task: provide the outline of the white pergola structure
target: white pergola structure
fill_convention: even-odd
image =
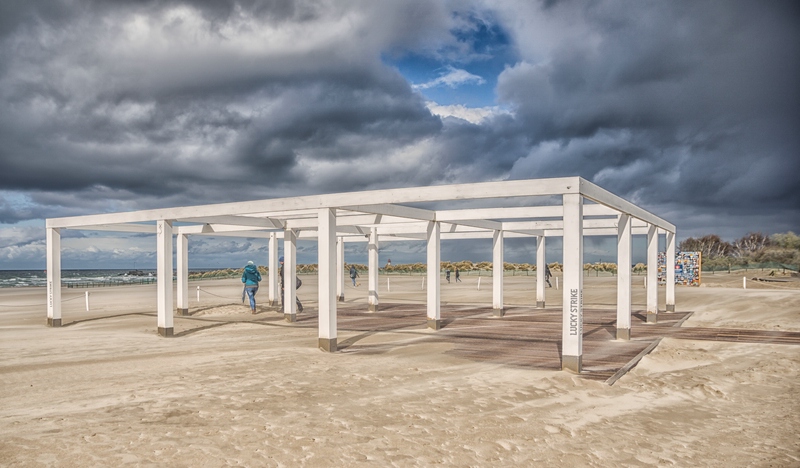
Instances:
[[[158,332],[163,336],[173,335],[173,291],[177,289],[177,308],[180,315],[188,314],[188,244],[190,236],[207,235],[269,238],[269,304],[274,305],[278,298],[278,239],[283,239],[286,284],[294,285],[296,273],[296,244],[298,239],[316,239],[318,243],[319,299],[319,347],[326,351],[337,351],[337,301],[344,300],[344,242],[368,242],[368,308],[374,312],[379,310],[378,261],[380,243],[394,241],[425,241],[427,246],[427,319],[429,328],[439,329],[442,323],[440,312],[440,244],[442,239],[492,239],[493,265],[493,314],[503,317],[503,244],[506,237],[536,237],[536,305],[544,308],[545,238],[563,236],[563,277],[562,368],[580,373],[582,367],[583,293],[583,237],[588,235],[617,236],[618,252],[617,340],[630,340],[631,314],[631,237],[635,234],[647,234],[647,322],[657,322],[658,307],[657,257],[659,233],[665,233],[667,265],[674,265],[676,226],[580,177],[569,177],[406,188],[318,195],[48,219],[46,223],[48,294],[48,325],[61,326],[61,292],[60,238],[63,229],[112,231],[156,234],[157,246]],[[447,210],[419,208],[428,203],[480,201],[483,207]],[[286,287],[283,300],[285,318],[292,323],[296,319],[295,288]],[[674,268],[666,268],[666,311],[674,311]],[[173,243],[176,238],[177,287],[173,286]]]

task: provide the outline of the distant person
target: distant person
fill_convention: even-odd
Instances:
[[[356,280],[359,276],[357,270],[354,265],[350,266],[349,274],[352,281],[354,288],[356,285]]]
[[[455,278],[456,282],[461,282],[460,277],[460,272],[458,268],[455,268]]]
[[[545,281],[547,282],[548,286],[548,287],[552,287],[552,285],[550,281],[550,278],[552,275],[548,265],[546,263],[545,265]]]
[[[244,283],[244,292],[249,299],[249,302],[252,314],[256,314],[256,305],[255,296],[262,278],[258,270],[253,261],[248,261],[241,278],[242,283]]]
[[[445,270],[446,278],[446,279],[449,284],[450,282],[450,280],[451,272],[449,268]]]
[[[279,259],[280,265],[279,275],[281,290],[280,299],[281,297],[281,305],[283,310],[284,298],[285,291],[284,288],[284,258],[282,255]],[[303,306],[301,302],[297,296],[295,298],[298,312],[301,313],[303,312]],[[296,277],[296,290],[300,288],[302,284],[302,282],[299,277]]]

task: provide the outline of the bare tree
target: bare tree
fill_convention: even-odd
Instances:
[[[749,233],[733,243],[732,255],[741,258],[749,257],[760,252],[771,244],[770,238],[761,232],[756,232],[754,233]]]

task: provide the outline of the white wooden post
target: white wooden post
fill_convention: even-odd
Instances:
[[[495,230],[493,234],[493,315],[499,317],[504,316],[503,291],[504,269],[504,238],[503,231],[499,230]]]
[[[336,291],[338,283],[337,270],[341,272],[342,268],[338,268],[337,255],[336,222],[335,209],[323,208],[318,211],[319,225],[318,230],[318,276],[319,328],[318,345],[320,349],[330,352],[337,352],[337,308]]]
[[[279,303],[280,299],[279,272],[280,268],[279,261],[279,253],[277,233],[272,232],[269,239],[268,256],[268,297],[269,305],[274,307]]]
[[[379,286],[378,282],[379,266],[379,255],[378,234],[377,227],[372,227],[369,235],[368,254],[368,294],[369,312],[375,312],[378,310],[379,298],[378,290]]]
[[[442,324],[441,318],[440,301],[441,282],[439,276],[441,260],[440,246],[441,230],[441,226],[439,222],[429,222],[427,228],[427,280],[428,284],[427,297],[427,323],[429,328],[436,330],[440,329]]]
[[[284,299],[284,318],[289,322],[295,322],[297,310],[296,301],[296,249],[297,235],[296,231],[287,228],[284,233],[283,249],[284,253]]]
[[[666,266],[666,311],[671,312],[675,312],[675,274],[676,252],[675,239],[676,233],[670,232],[666,232]]]
[[[582,300],[583,278],[583,200],[581,194],[563,194],[563,295],[562,318],[562,369],[580,373],[582,369],[582,341],[583,321]]]
[[[618,218],[617,263],[617,297],[616,340],[630,340],[631,318],[631,280],[632,234],[631,230],[632,224],[632,220],[630,216],[626,214],[620,214]]]
[[[344,283],[345,285],[344,262],[344,237],[338,237],[336,246],[337,260],[336,264],[337,272],[337,297],[339,302],[344,302],[345,298],[344,290],[345,291]]]
[[[47,322],[49,327],[60,327],[62,323],[61,308],[61,238],[60,229],[56,228],[47,228],[46,231],[46,266],[48,299],[47,304]]]
[[[189,315],[188,286],[188,235],[179,233],[176,237],[177,243],[176,249],[177,271],[177,311],[178,315],[183,316]]]
[[[546,263],[545,248],[546,240],[545,236],[537,236],[536,259],[536,291],[537,307],[541,308],[545,308],[545,279]]]
[[[89,297],[89,291],[86,291],[85,294],[85,308],[86,312],[89,312],[90,310]]]
[[[657,293],[658,289],[657,271],[658,265],[658,241],[657,226],[651,224],[648,226],[647,243],[646,303],[647,323],[656,323],[658,310],[658,297]]]
[[[196,293],[197,302],[199,303],[200,301],[200,286],[197,286]]]
[[[157,291],[158,301],[157,306],[158,314],[158,334],[165,337],[173,336],[173,233],[172,221],[168,220],[157,220]]]
[[[747,287],[747,281],[746,276],[743,276],[743,289],[746,289]]]

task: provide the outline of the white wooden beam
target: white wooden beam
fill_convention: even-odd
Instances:
[[[370,200],[370,204],[392,204],[415,203],[449,200],[461,200],[558,195],[568,193],[580,193],[580,177],[567,177],[567,178],[539,179],[533,183],[529,180],[506,181],[423,187],[402,188],[273,199],[171,208],[60,218],[51,218],[46,221],[46,227],[58,227],[65,228],[100,224],[138,222],[166,219],[202,218],[211,216],[244,215],[255,213],[268,213],[276,211],[310,210],[322,207],[337,207],[362,205],[364,200]]]
[[[498,230],[493,232],[493,242],[492,246],[493,256],[493,269],[492,273],[493,281],[493,301],[493,315],[501,318],[504,314],[503,284],[504,282],[504,244],[503,231]]]
[[[631,222],[632,218],[626,214],[620,214],[618,224],[617,249],[617,302],[616,335],[616,340],[629,340],[631,327],[631,265],[632,245]]]
[[[536,257],[536,283],[537,307],[541,308],[545,308],[545,283],[546,261],[545,251],[546,243],[546,236],[537,236]]]
[[[583,320],[582,298],[583,284],[583,232],[582,197],[578,194],[567,194],[563,196],[564,216],[563,261],[564,268],[563,275],[562,337],[562,369],[580,373],[582,369],[582,342]]]
[[[378,285],[379,263],[379,252],[378,227],[372,227],[370,234],[368,248],[368,307],[370,312],[377,312],[379,303]]]
[[[651,225],[648,231],[647,238],[647,272],[646,276],[647,280],[646,291],[646,303],[647,323],[653,323],[657,322],[658,305],[658,298],[657,294],[658,290],[657,272],[658,264],[658,239],[657,228],[655,225]]]
[[[666,312],[675,312],[675,264],[676,256],[675,233],[667,232],[666,235],[665,273],[666,287]]]
[[[674,233],[676,229],[674,225],[660,218],[608,191],[582,178],[580,180],[580,192],[583,196],[596,202],[606,205],[624,213],[627,213],[634,217]]]
[[[62,308],[61,299],[61,234],[59,228],[46,228],[46,260],[47,292],[48,296],[47,303],[47,321],[49,326],[54,327],[60,327],[62,320],[61,312]]]
[[[329,208],[320,208],[319,214],[318,261],[318,314],[319,320],[318,327],[319,331],[318,340],[318,347],[324,351],[331,352],[337,351],[337,312],[336,289],[337,280],[336,231],[336,218],[334,210]]]
[[[177,243],[176,247],[177,275],[176,281],[177,299],[177,311],[178,315],[185,316],[189,315],[188,284],[188,245],[189,239],[187,234],[178,234],[176,237]]]
[[[389,216],[400,218],[405,218],[424,221],[430,221],[435,219],[435,211],[394,204],[386,203],[377,204],[342,206],[341,209],[360,212]]]
[[[211,216],[177,219],[178,222],[199,223],[224,225],[240,227],[257,227],[271,229],[284,229],[284,223],[280,220],[263,217],[240,216],[226,215],[219,215],[217,216]]]
[[[119,223],[117,224],[105,224],[85,226],[79,226],[68,228],[71,230],[80,230],[103,231],[133,233],[141,233],[156,234],[156,224],[135,224],[137,223],[127,224]]]
[[[159,335],[166,337],[173,336],[173,238],[172,223],[168,220],[158,220],[157,225],[157,310],[158,331]]]
[[[441,262],[440,241],[441,230],[439,222],[429,222],[426,230],[427,244],[426,256],[427,258],[427,271],[426,275],[427,291],[427,323],[429,328],[436,330],[440,329],[442,324],[441,315],[441,295],[440,272]]]

